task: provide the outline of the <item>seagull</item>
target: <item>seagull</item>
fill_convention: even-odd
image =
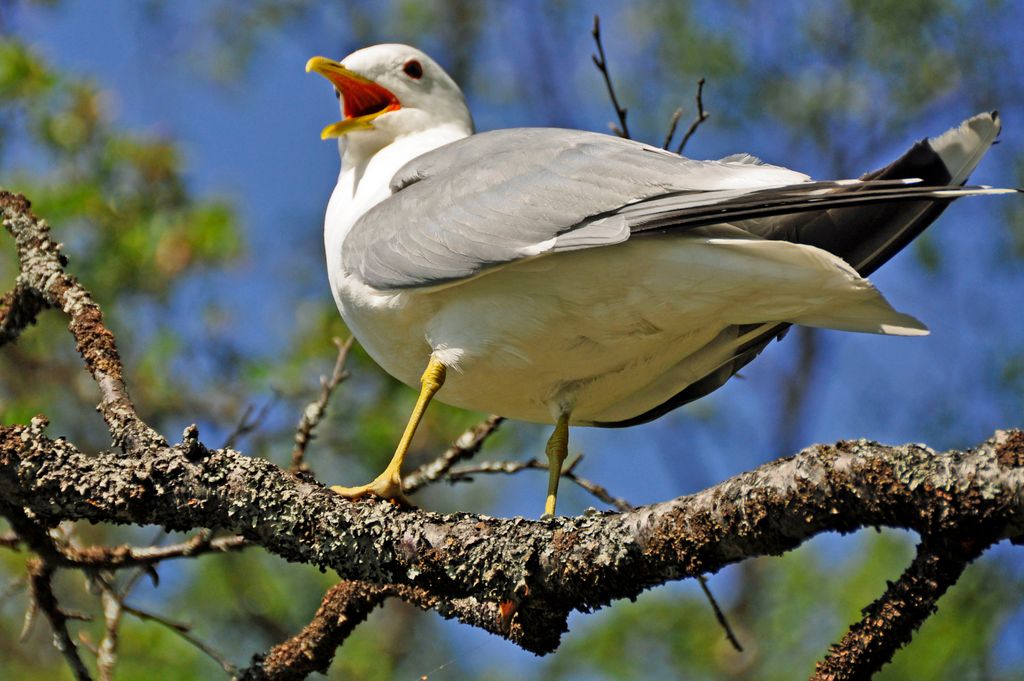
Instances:
[[[793,324],[904,337],[928,334],[920,320],[894,309],[866,278],[931,224],[954,198],[1014,191],[962,185],[1001,130],[997,112],[979,114],[939,136],[918,142],[896,161],[857,180],[813,181],[807,175],[740,154],[713,161],[696,161],[638,142],[593,132],[545,128],[504,129],[477,134],[460,88],[434,60],[413,46],[386,43],[358,50],[340,61],[314,56],[305,66],[333,84],[342,118],[322,129],[321,138],[338,140],[342,169],[326,210],[324,239],[330,288],[343,319],[370,356],[387,372],[420,393],[390,465],[371,484],[331,489],[349,498],[376,496],[402,501],[401,466],[424,410],[435,395],[447,404],[555,426],[546,448],[550,471],[544,514],[554,515],[561,468],[567,453],[569,426],[623,427],[647,422],[719,388]]]

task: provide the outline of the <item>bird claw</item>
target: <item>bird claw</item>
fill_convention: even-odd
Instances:
[[[348,499],[356,500],[371,496],[386,499],[397,505],[405,507],[412,507],[411,502],[405,497],[400,478],[384,473],[369,484],[355,487],[333,486],[329,488],[334,492]]]

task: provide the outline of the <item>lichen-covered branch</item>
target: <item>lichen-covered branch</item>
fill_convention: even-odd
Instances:
[[[114,336],[104,325],[102,312],[91,296],[77,280],[64,271],[65,260],[58,243],[52,240],[46,222],[32,214],[28,200],[19,195],[0,190],[0,213],[7,231],[14,237],[20,266],[18,284],[25,292],[20,296],[34,296],[47,305],[62,310],[69,318],[69,327],[86,367],[100,388],[102,399],[99,408],[117,445],[126,450],[165,445],[165,440],[138,417],[123,380],[123,369]]]
[[[265,655],[255,657],[251,666],[239,674],[240,681],[299,681],[314,672],[326,673],[337,649],[359,624],[366,620],[369,614],[388,597],[387,588],[356,581],[344,580],[328,590],[311,622],[292,638],[274,647]]]
[[[958,581],[966,567],[991,545],[992,539],[985,534],[959,533],[955,539],[939,538],[926,538],[918,545],[916,557],[897,582],[890,582],[884,594],[864,610],[862,620],[850,628],[840,642],[832,646],[826,658],[818,664],[810,681],[856,681],[870,679],[877,670],[891,659],[897,650],[909,642],[914,631],[936,611],[939,598]]]
[[[203,526],[235,532],[285,558],[333,569],[346,579],[420,587],[441,599],[473,598],[483,602],[517,601],[519,609],[506,636],[531,651],[546,652],[555,648],[569,610],[591,610],[619,598],[629,598],[654,585],[718,569],[748,557],[781,553],[820,533],[878,526],[909,528],[927,536],[977,535],[982,528],[993,540],[1024,535],[1024,432],[1004,431],[972,450],[939,454],[919,445],[885,446],[862,440],[810,448],[793,457],[773,462],[694,495],[624,513],[536,521],[457,514],[444,516],[419,510],[403,510],[385,502],[351,503],[315,483],[299,480],[265,460],[250,458],[232,450],[203,450],[203,456],[190,459],[184,447],[157,447],[129,460],[113,454],[84,455],[66,441],[47,438],[42,420],[31,425],[0,428],[0,496],[29,510],[41,520],[82,519],[100,522],[159,524],[178,531]],[[530,627],[537,618],[562,622],[561,627]]]

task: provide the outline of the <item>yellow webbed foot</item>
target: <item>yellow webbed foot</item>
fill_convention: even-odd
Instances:
[[[405,497],[400,476],[387,470],[368,484],[354,487],[336,486],[331,487],[332,491],[344,497],[355,500],[364,498],[368,496],[375,496],[393,501],[404,506],[411,506],[409,500]]]

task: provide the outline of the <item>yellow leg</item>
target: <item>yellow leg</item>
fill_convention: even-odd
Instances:
[[[384,471],[371,483],[357,487],[332,486],[331,490],[346,497],[356,499],[372,494],[383,498],[405,500],[401,483],[401,467],[415,432],[430,401],[443,384],[446,376],[446,367],[432,356],[424,373],[421,378],[421,391],[402,437],[390,462]]]
[[[567,456],[568,448],[568,430],[569,414],[562,414],[557,420],[554,431],[548,441],[546,448],[549,470],[548,492],[545,507],[545,516],[553,516],[555,512],[558,488],[562,466]]]

